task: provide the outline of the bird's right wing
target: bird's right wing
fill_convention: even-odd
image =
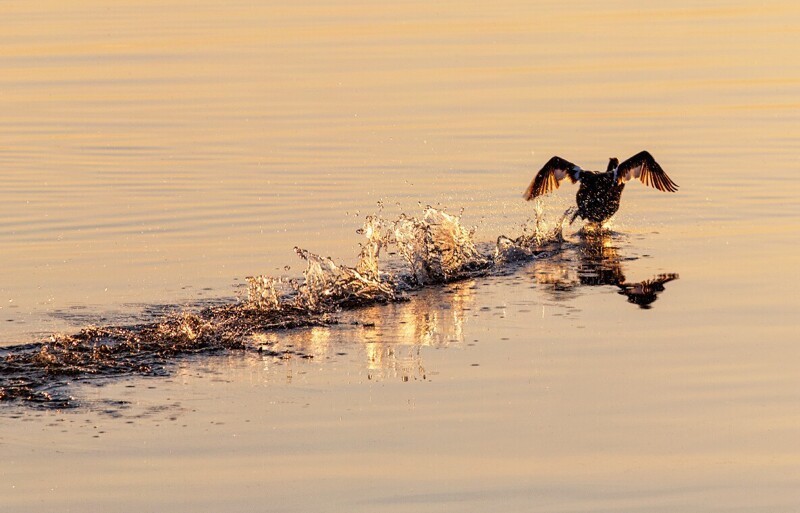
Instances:
[[[528,201],[558,188],[560,184],[565,178],[569,178],[572,183],[579,181],[582,170],[579,166],[557,156],[553,156],[536,175],[524,193],[523,198]]]

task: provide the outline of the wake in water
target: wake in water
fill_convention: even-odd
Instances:
[[[279,358],[307,355],[290,350],[276,350],[255,341],[253,335],[261,332],[308,326],[322,326],[336,323],[336,311],[374,304],[405,300],[406,293],[425,287],[482,275],[501,269],[511,262],[531,259],[557,250],[562,240],[562,224],[567,214],[553,225],[546,224],[539,208],[536,219],[524,228],[522,235],[514,239],[501,235],[490,254],[480,251],[474,242],[474,231],[462,226],[461,217],[428,206],[419,217],[403,215],[390,223],[379,215],[368,216],[360,232],[365,238],[355,266],[351,267],[299,248],[294,250],[307,264],[301,279],[261,276],[248,277],[248,298],[236,304],[207,308],[197,312],[170,316],[160,322],[135,326],[87,327],[72,335],[56,334],[44,342],[0,349],[0,400],[20,400],[57,408],[75,406],[76,402],[69,394],[69,385],[72,381],[130,375],[166,375],[177,356],[234,349],[268,352]],[[381,265],[382,255],[391,246],[400,259]]]

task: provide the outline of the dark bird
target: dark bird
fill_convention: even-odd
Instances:
[[[643,183],[665,192],[676,192],[678,187],[667,175],[649,152],[643,151],[620,163],[617,158],[610,158],[606,172],[584,170],[578,166],[558,156],[552,157],[536,175],[522,196],[528,201],[558,188],[561,182],[567,177],[572,183],[581,182],[576,197],[578,207],[571,220],[572,223],[578,216],[590,222],[601,224],[615,214],[619,208],[620,198],[626,182],[637,178]]]

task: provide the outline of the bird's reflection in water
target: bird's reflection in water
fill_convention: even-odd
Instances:
[[[665,284],[678,278],[674,273],[660,274],[650,279],[637,282],[628,282],[624,273],[624,262],[635,258],[620,256],[613,232],[603,229],[585,229],[578,233],[579,238],[576,245],[548,259],[537,261],[534,266],[534,275],[537,283],[550,285],[555,300],[568,300],[578,295],[581,287],[588,286],[618,286],[618,293],[627,297],[627,301],[644,309],[649,309],[660,293],[665,290]]]
[[[264,333],[254,336],[255,343],[280,351],[289,350],[294,352],[298,358],[318,361],[348,358],[361,360],[368,380],[399,379],[406,381],[429,379],[429,374],[422,361],[421,348],[462,346],[464,342],[464,325],[475,299],[474,280],[466,280],[441,287],[422,290],[414,294],[406,302],[362,308],[340,313],[339,325],[278,333]],[[273,366],[271,357],[266,354],[263,358],[264,363],[283,373],[286,381],[291,382],[297,369],[291,362],[292,358]]]

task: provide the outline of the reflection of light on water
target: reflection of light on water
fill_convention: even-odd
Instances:
[[[407,304],[398,306],[392,316],[382,316],[377,309],[372,312],[377,315],[375,321],[375,328],[363,330],[365,346],[366,364],[369,379],[383,379],[400,377],[404,381],[416,379],[427,379],[428,373],[423,361],[423,347],[450,347],[464,344],[464,327],[469,306],[474,302],[474,291],[471,283],[462,282],[451,287],[448,294],[444,294],[440,291],[420,293]]]
[[[313,327],[309,331],[308,343],[302,349],[312,356],[317,357],[326,355],[328,353],[330,345],[331,335],[330,329],[321,327]]]
[[[402,338],[400,343],[409,343],[414,345],[440,347],[463,343],[463,331],[466,318],[465,311],[474,301],[474,291],[469,283],[460,283],[450,289],[451,294],[431,293],[420,294],[402,313],[399,330]]]
[[[370,370],[375,370],[380,368],[383,364],[383,358],[384,350],[383,344],[375,343],[366,343],[365,348],[367,359],[367,368]]]
[[[400,377],[403,381],[416,380],[427,380],[427,374],[422,359],[420,347],[397,346],[379,343],[369,343],[365,345],[367,378],[371,380],[377,380]]]
[[[354,325],[344,322],[336,327],[317,327],[285,332],[269,332],[252,335],[252,344],[266,349],[262,357],[263,369],[273,371],[283,368],[279,375],[288,382],[292,382],[292,375],[305,367],[294,360],[311,361],[330,359],[354,358],[366,372],[367,379],[374,380],[399,378],[405,381],[427,379],[428,375],[423,359],[425,347],[450,347],[463,345],[466,314],[476,298],[471,281],[452,284],[446,289],[426,290],[413,295],[408,302],[360,309],[352,313]]]
[[[578,274],[574,262],[570,262],[569,258],[559,255],[554,258],[535,262],[533,269],[534,276],[537,283],[542,284],[551,285],[557,289],[571,288],[575,286],[579,283]]]

